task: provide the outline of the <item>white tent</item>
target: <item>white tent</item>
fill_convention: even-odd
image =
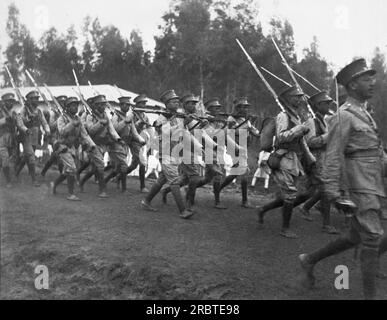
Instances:
[[[104,94],[109,101],[114,101],[118,102],[118,98],[121,96],[129,96],[133,99],[139,94],[119,88],[119,92],[114,86],[106,84],[92,86],[99,94]],[[69,96],[77,96],[73,89],[77,90],[77,88],[74,84],[74,86],[48,86],[48,87],[54,96],[64,95]],[[87,99],[95,95],[91,87],[82,85],[80,88],[83,96]],[[152,106],[156,106],[164,108],[164,104],[159,101],[149,98],[148,105]],[[36,89],[33,87],[20,87],[20,90],[23,96],[24,96],[29,92]],[[0,88],[0,95],[11,92],[14,93],[13,87],[9,88]],[[39,87],[43,94],[45,94],[48,100],[51,100],[48,93],[44,87]]]
[[[131,97],[132,101],[138,94],[133,92],[122,89],[117,90],[114,86],[106,84],[101,85],[93,85],[93,89],[91,87],[89,86],[80,86],[80,89],[85,99],[87,99],[95,95],[93,90],[94,89],[97,92],[106,96],[107,100],[117,102],[118,104],[118,98],[121,96],[127,96]],[[78,98],[76,93],[78,90],[76,86],[48,86],[49,89],[54,96],[66,95],[67,97],[74,96]],[[147,105],[156,107],[165,108],[164,104],[159,101],[149,98],[148,99]],[[20,87],[20,90],[23,96],[24,96],[29,92],[36,89],[34,87]],[[6,93],[14,92],[13,88],[0,88],[0,96]],[[158,115],[150,113],[147,114],[151,124],[157,119]],[[51,101],[50,96],[45,87],[39,87],[42,93],[46,96],[49,101]]]

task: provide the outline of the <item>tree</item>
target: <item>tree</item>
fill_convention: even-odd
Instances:
[[[26,69],[33,69],[36,64],[36,59],[38,50],[34,40],[31,36],[25,25],[20,23],[19,18],[19,11],[15,4],[11,3],[8,8],[8,17],[6,25],[6,30],[7,34],[11,40],[6,49],[5,53],[7,61],[6,62],[16,82],[19,84],[21,79],[22,71]],[[6,86],[11,85],[7,74],[5,77],[5,82]]]

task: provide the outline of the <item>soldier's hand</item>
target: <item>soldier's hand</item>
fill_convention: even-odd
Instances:
[[[356,212],[357,208],[356,204],[351,201],[351,200],[344,198],[340,197],[340,198],[335,199],[334,204],[336,208],[340,211],[344,212],[346,214],[352,214]]]
[[[309,128],[304,125],[300,124],[301,125],[298,125],[293,128],[294,132],[294,134],[298,137],[300,137],[305,135],[309,132]]]
[[[106,119],[100,119],[99,121],[102,125],[106,126],[108,124],[108,120]]]
[[[26,135],[29,135],[31,132],[30,128],[29,130],[28,128],[25,132]]]
[[[78,127],[81,123],[79,119],[74,119],[73,121],[73,125],[77,127],[77,125]]]
[[[133,120],[133,113],[130,112],[126,117],[124,121],[127,123],[131,123]]]

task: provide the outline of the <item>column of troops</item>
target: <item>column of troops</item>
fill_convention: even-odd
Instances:
[[[256,129],[249,120],[251,106],[246,97],[234,99],[234,113],[226,114],[219,98],[211,98],[204,103],[205,113],[198,109],[200,98],[191,93],[180,98],[173,89],[165,91],[160,97],[166,108],[152,125],[144,112],[134,112],[135,108],[145,108],[147,101],[146,95],[136,96],[134,109],[130,97],[119,97],[120,110],[116,110],[113,117],[108,117],[106,111],[108,102],[102,94],[87,100],[93,111],[90,115],[78,107],[82,104],[76,97],[57,97],[65,113],[47,119],[39,107],[39,94],[35,90],[27,94],[25,108],[18,113],[13,110],[15,102],[14,95],[9,93],[2,96],[0,127],[0,152],[2,169],[8,185],[11,181],[10,158],[15,157],[15,175],[18,176],[26,163],[33,183],[37,185],[35,151],[38,144],[40,129],[44,131],[54,148],[52,156],[42,171],[43,176],[53,162],[58,162],[60,171],[52,187],[54,195],[58,185],[67,179],[68,200],[79,200],[74,190],[77,179],[82,191],[87,180],[95,176],[99,186],[99,197],[106,198],[106,183],[115,176],[125,192],[127,174],[140,165],[140,188],[146,194],[140,205],[146,210],[157,211],[151,202],[159,192],[166,203],[168,193],[172,194],[181,218],[186,219],[195,214],[195,195],[197,187],[213,182],[214,209],[226,209],[220,200],[221,191],[238,176],[241,184],[241,208],[254,208],[257,212],[259,230],[264,228],[264,220],[270,210],[282,207],[282,223],[280,235],[289,239],[298,238],[290,226],[293,209],[302,204],[302,214],[305,219],[311,221],[310,209],[315,205],[322,215],[322,231],[331,234],[340,233],[330,222],[331,207],[345,213],[349,222],[348,230],[337,239],[317,251],[299,256],[304,278],[303,284],[309,287],[315,283],[313,270],[318,261],[361,244],[360,256],[365,298],[374,298],[376,294],[376,278],[384,276],[379,267],[379,256],[387,250],[387,242],[381,222],[381,198],[385,196],[383,181],[386,159],[376,123],[367,108],[367,101],[372,97],[375,84],[375,71],[367,67],[365,59],[358,59],[345,67],[336,76],[337,83],[346,89],[339,92],[337,102],[322,90],[308,97],[298,85],[288,87],[279,94],[279,101],[284,109],[274,119],[272,142],[269,149],[270,155],[267,162],[280,191],[275,199],[256,208],[249,203],[247,194],[249,169],[247,163],[247,153],[238,136],[243,133],[259,137],[268,132],[265,128]],[[162,172],[149,191],[145,188],[145,166],[141,163],[139,153],[146,141],[141,133],[152,126],[155,130]],[[191,158],[163,151],[175,148],[182,141],[166,138],[182,132],[187,137],[192,149],[200,152],[191,152]],[[225,176],[220,157],[226,149],[233,149],[235,171],[230,176]],[[195,157],[202,157],[206,147],[212,149],[213,158],[204,165],[204,176]],[[111,172],[106,175],[103,156],[106,151],[109,155]],[[214,132],[224,132],[227,148],[217,140]],[[200,142],[192,132],[198,129],[204,133]],[[128,167],[126,160],[128,147],[132,155],[132,161]],[[310,105],[313,115],[304,111],[306,103]],[[181,186],[187,186],[185,200],[181,193]],[[80,178],[81,173],[87,166],[91,168]],[[82,146],[82,156],[76,151]],[[23,147],[23,154],[19,149],[20,142]]]

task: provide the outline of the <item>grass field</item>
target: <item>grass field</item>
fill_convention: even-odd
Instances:
[[[0,187],[1,229],[1,299],[362,299],[359,260],[354,260],[353,250],[324,261],[316,268],[317,284],[314,290],[306,290],[299,285],[300,268],[297,258],[298,254],[316,249],[335,237],[321,233],[321,218],[314,212],[315,222],[306,222],[296,212],[292,220],[293,230],[300,235],[300,239],[290,240],[278,236],[281,222],[280,212],[276,210],[266,216],[266,229],[257,230],[255,211],[240,208],[241,196],[237,189],[229,187],[222,196],[228,210],[219,211],[212,208],[213,199],[212,188],[206,187],[198,190],[196,201],[197,214],[189,220],[179,219],[172,197],[165,206],[157,196],[153,205],[159,208],[159,212],[149,212],[141,210],[140,201],[143,196],[139,191],[139,183],[135,177],[128,180],[128,192],[124,194],[116,190],[115,184],[109,184],[110,199],[97,199],[97,187],[92,181],[85,186],[86,193],[80,194],[82,202],[70,202],[66,200],[66,186],[61,186],[56,196],[51,195],[48,186],[55,173],[50,171],[45,182],[38,188],[31,187],[24,171],[24,183],[16,184],[10,189]],[[34,285],[35,275],[34,270],[36,265],[46,265],[49,271],[49,290],[37,290]],[[349,290],[335,290],[334,283],[336,275],[334,271],[337,265],[346,265],[349,269]],[[258,186],[255,191],[249,191],[250,200],[254,205],[267,201],[271,195],[264,195]],[[379,298],[387,299],[386,281],[379,280]],[[334,214],[333,221],[338,228],[342,225],[343,217]],[[387,257],[382,259],[383,269],[387,268]]]

